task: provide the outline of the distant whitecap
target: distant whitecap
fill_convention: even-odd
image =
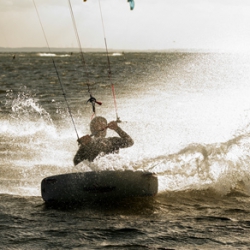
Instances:
[[[38,53],[39,56],[43,56],[45,57],[48,56],[46,57],[51,56],[56,56],[56,54],[52,53]]]

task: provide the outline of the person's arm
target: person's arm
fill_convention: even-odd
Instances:
[[[79,143],[79,148],[73,160],[75,166],[76,165],[82,161],[84,160],[93,161],[100,152],[101,152],[99,147],[93,141],[91,137],[92,136],[86,135],[77,140]]]
[[[121,138],[114,137],[114,143],[120,148],[122,148],[131,147],[134,143],[133,139],[124,131],[117,125],[117,122],[113,121],[109,123],[107,127],[110,129],[114,130],[120,137]]]
[[[83,136],[76,141],[79,143],[79,148],[73,160],[75,166],[76,165],[82,161],[85,160],[89,160],[89,155],[87,150],[88,146],[86,148],[86,145],[90,143],[92,139],[91,138],[89,135],[84,135],[86,136]]]

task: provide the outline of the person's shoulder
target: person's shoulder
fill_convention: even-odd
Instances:
[[[114,136],[115,137],[111,137],[105,138],[110,142],[116,142],[121,140],[122,138]]]

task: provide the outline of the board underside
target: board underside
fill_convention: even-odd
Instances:
[[[52,202],[80,202],[92,199],[114,198],[135,197],[143,197],[156,195],[158,191],[158,180],[155,174],[148,172],[126,170],[128,171],[98,171],[71,173],[52,176],[43,179],[41,185],[41,192],[43,200],[47,203]]]

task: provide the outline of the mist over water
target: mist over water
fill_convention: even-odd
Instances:
[[[115,86],[118,114],[122,121],[121,127],[131,135],[135,142],[133,147],[121,150],[119,155],[109,155],[98,159],[92,164],[82,163],[77,168],[73,166],[72,159],[77,149],[76,134],[50,60],[50,54],[20,54],[15,61],[11,61],[7,53],[1,56],[3,72],[0,79],[2,83],[1,96],[1,151],[2,193],[13,193],[21,195],[40,195],[40,181],[48,175],[93,169],[97,170],[108,169],[134,169],[149,170],[158,174],[160,192],[212,189],[221,194],[226,194],[240,184],[244,192],[249,193],[249,173],[248,169],[249,155],[249,106],[249,68],[250,62],[246,56],[225,54],[138,54],[111,56],[114,76],[112,80]],[[82,76],[85,69],[80,68],[78,55],[53,54],[59,69],[77,130],[80,136],[90,132],[88,128],[92,112],[90,104],[86,102],[89,97],[86,82],[90,80],[91,93],[104,104],[96,107],[98,115],[106,116],[108,120],[115,120],[115,112],[109,80],[106,75],[105,54],[87,54],[91,69],[89,80]],[[109,132],[109,136],[115,135]]]

